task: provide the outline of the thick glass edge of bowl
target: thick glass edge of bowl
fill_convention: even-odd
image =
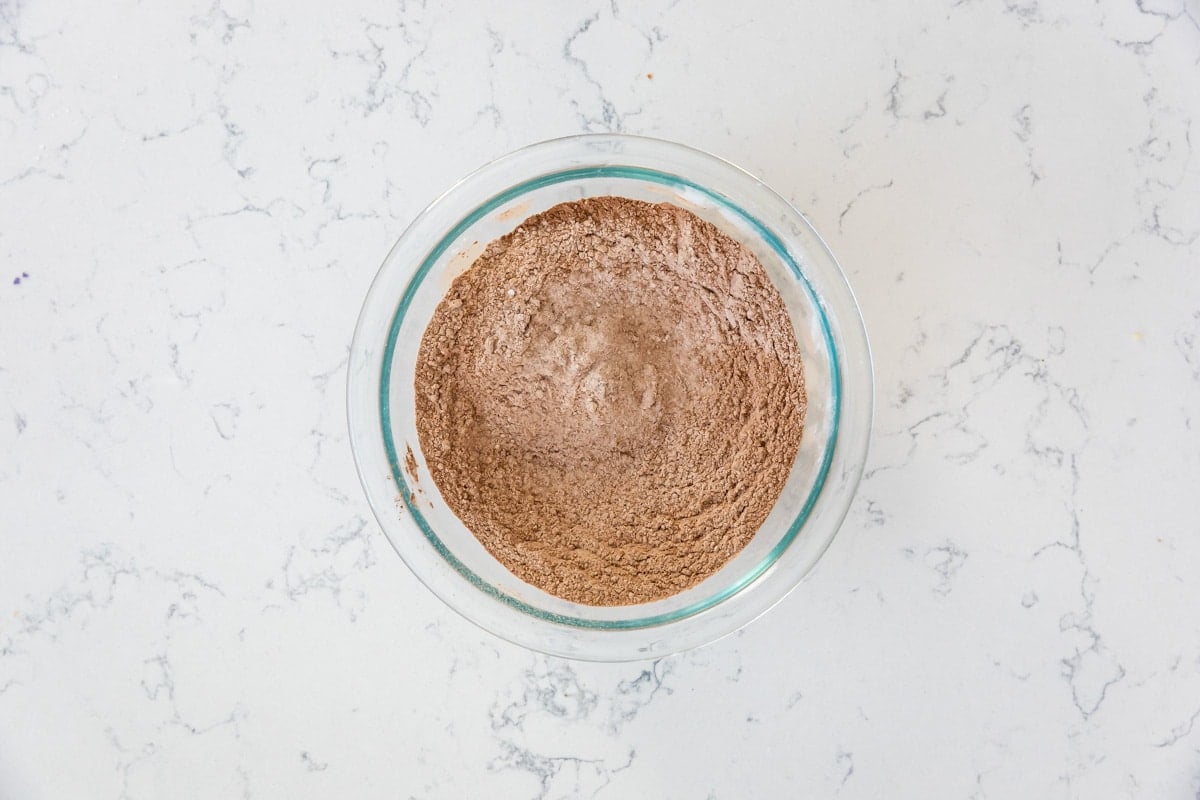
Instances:
[[[449,603],[458,611],[479,624],[484,627],[486,627],[493,632],[503,636],[504,633],[489,627],[484,623],[479,620],[474,618],[469,614],[456,606],[440,592],[438,592],[434,586],[430,586],[431,590],[445,601]],[[414,566],[405,556],[404,552],[397,547],[398,552],[405,561],[414,571],[423,582],[428,586],[430,585],[423,574],[418,570]],[[619,139],[623,143],[627,142],[635,137],[609,137],[599,136],[597,137],[571,137],[571,139],[582,139],[593,140],[600,139]],[[680,145],[675,145],[672,143],[656,143],[662,146],[670,147],[679,150],[690,150],[690,148],[685,148]],[[826,245],[825,247],[823,242],[819,242],[819,249],[824,250],[824,255],[827,259],[832,260],[832,257]],[[558,140],[558,142],[542,143],[539,145],[535,145],[528,149],[536,150],[544,148],[545,145],[558,143],[561,144],[564,140]],[[393,546],[396,546],[396,542],[392,538],[392,533],[389,529],[389,526],[381,521],[381,525],[382,525],[392,541]],[[812,228],[813,227],[805,222],[804,225],[807,233],[819,240]],[[721,161],[717,157],[702,153],[694,153],[702,157],[706,157],[712,161]],[[810,559],[808,566],[810,567],[815,564],[817,559],[824,548],[822,548],[816,555],[814,558]],[[519,637],[522,641],[519,643],[529,646],[538,647],[539,645],[530,643],[529,641],[525,641],[525,637]],[[837,526],[835,525],[831,530],[829,536],[825,537],[831,541],[836,531]],[[754,183],[756,185],[761,187],[763,184],[752,176],[745,176],[750,178]],[[801,219],[803,215],[799,215],[794,208],[788,207],[792,214]],[[835,271],[835,277],[842,277],[842,282],[844,282],[844,276],[842,276],[839,269]],[[680,620],[679,622],[667,623],[667,626],[677,625],[686,620]],[[739,172],[743,172],[732,165],[728,165],[726,161],[726,168],[730,167]],[[459,182],[462,183],[469,182],[471,176],[467,176],[469,177]],[[576,657],[580,657],[579,653],[571,653]],[[777,198],[779,202],[787,203],[781,199],[783,198]],[[357,452],[356,455],[356,464],[360,465],[358,461]],[[396,523],[398,520],[389,520],[389,522]],[[448,194],[453,193],[453,189],[445,193]],[[361,473],[361,468],[360,471],[360,480],[364,477]],[[842,330],[841,326],[837,326],[840,332]],[[488,167],[496,166],[495,162]],[[389,253],[389,261],[393,254]],[[867,375],[868,379],[870,374],[868,369]],[[859,323],[861,326],[861,319],[859,316]],[[373,504],[373,511],[377,510]],[[685,648],[688,644],[682,644]],[[368,490],[368,495],[371,496],[371,494]],[[623,631],[623,633],[628,633],[628,631]],[[834,262],[834,266],[836,267],[836,262]],[[395,246],[392,250],[396,250]],[[823,295],[821,299],[825,299]],[[703,615],[695,615],[699,617]],[[716,638],[710,636],[708,638]],[[376,514],[377,518],[380,515]],[[870,352],[865,350],[864,350],[864,352]],[[850,296],[852,300],[852,295],[850,295]],[[849,347],[844,349],[850,349]],[[353,423],[351,427],[353,428]],[[868,363],[869,359],[867,359]]]
[[[573,658],[621,661],[655,657],[713,641],[740,628],[775,605],[813,569],[840,529],[864,465],[873,409],[873,392],[870,350],[858,305],[843,272],[828,247],[803,215],[755,176],[717,156],[673,142],[615,134],[596,134],[561,138],[534,144],[492,161],[459,180],[421,211],[389,251],[369,288],[356,326],[347,373],[347,414],[356,469],[376,519],[399,556],[419,580],[452,609],[481,628],[524,647]],[[736,595],[704,611],[653,627],[616,630],[592,630],[560,625],[511,608],[471,586],[465,598],[453,579],[466,580],[453,571],[450,585],[434,585],[436,576],[412,560],[395,538],[394,527],[412,528],[420,550],[424,537],[409,517],[383,518],[388,504],[376,499],[365,474],[364,431],[358,430],[353,413],[358,404],[356,385],[369,397],[378,391],[380,371],[371,369],[368,388],[355,383],[366,355],[362,339],[370,311],[379,306],[378,288],[398,252],[429,220],[430,215],[482,177],[502,172],[527,160],[546,159],[557,168],[595,154],[619,154],[627,148],[644,149],[633,157],[654,161],[663,156],[662,149],[684,160],[697,159],[738,176],[747,191],[762,192],[767,201],[788,212],[813,241],[812,254],[828,263],[816,265],[823,274],[814,292],[832,322],[830,327],[842,354],[861,354],[858,363],[847,357],[842,367],[844,385],[852,401],[866,394],[865,417],[859,401],[859,419],[841,427],[832,456],[843,501],[820,545],[803,564],[789,565],[781,558]],[[753,590],[756,602],[748,606],[734,602]],[[379,414],[369,414],[368,427],[379,427]],[[569,158],[556,161],[554,150],[567,149]],[[831,501],[829,486],[819,496],[818,503]],[[830,307],[830,294],[840,294],[836,310]],[[580,152],[568,152],[576,145],[582,145]],[[762,590],[775,583],[772,593]]]

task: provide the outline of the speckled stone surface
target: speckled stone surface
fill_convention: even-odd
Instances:
[[[75,3],[6,1],[0,10],[0,798],[793,798],[1195,798],[1200,789],[1200,160],[1200,12],[1191,0],[670,3]],[[464,172],[530,141],[585,131],[630,131],[706,148],[758,174],[807,214],[844,263],[862,306],[876,356],[877,430],[865,479],[842,532],[814,574],[775,609],[742,632],[703,649],[645,664],[590,666],[534,655],[495,639],[452,614],[413,578],[378,531],[355,478],[344,422],[344,370],[352,325],[374,270],[410,218]]]

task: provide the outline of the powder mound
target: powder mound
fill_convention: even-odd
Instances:
[[[561,204],[526,220],[510,234],[491,243],[469,269],[455,280],[423,334],[416,369],[417,430],[430,473],[448,505],[494,557],[523,581],[561,598],[591,606],[647,603],[683,591],[717,571],[748,544],[782,492],[801,440],[806,404],[802,357],[782,298],[753,253],[714,226],[678,206],[601,197]]]

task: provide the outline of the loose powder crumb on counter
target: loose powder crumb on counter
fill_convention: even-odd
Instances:
[[[782,298],[754,254],[715,226],[674,205],[604,196],[558,205],[525,221],[510,234],[490,244],[470,268],[455,279],[423,335],[416,367],[417,430],[428,470],[448,505],[494,557],[525,582],[567,600],[590,605],[636,605],[679,593],[714,573],[746,546],[766,518],[783,489],[800,444],[806,407],[802,357]]]

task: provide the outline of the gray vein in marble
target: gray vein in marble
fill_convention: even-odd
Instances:
[[[672,689],[663,683],[673,673],[675,661],[671,659],[656,659],[648,669],[644,669],[633,679],[620,681],[616,687],[616,695],[613,699],[608,728],[615,733],[624,724],[634,720],[639,712],[653,701],[660,692],[671,695]]]
[[[560,778],[567,779],[569,790],[560,793],[560,797],[581,798],[585,797],[594,798],[611,783],[613,776],[630,768],[636,757],[635,751],[631,750],[625,763],[611,769],[600,759],[589,759],[572,756],[548,756],[536,754],[505,740],[501,745],[503,753],[489,764],[489,771],[515,770],[528,773],[538,781],[539,790],[532,800],[544,800],[549,797]]]
[[[855,769],[854,764],[854,754],[851,752],[840,750],[836,757],[837,766],[841,774],[839,786],[839,792],[844,787],[854,774]]]
[[[235,437],[239,418],[241,414],[241,409],[236,403],[224,402],[214,406],[209,410],[209,415],[220,437],[228,441]]]
[[[336,606],[346,612],[351,622],[356,621],[363,610],[366,597],[361,589],[348,584],[347,578],[353,573],[370,568],[375,564],[374,545],[374,531],[369,529],[364,518],[356,515],[350,521],[335,528],[316,547],[294,546],[289,549],[282,568],[283,590],[287,598],[293,601],[315,592],[328,594]],[[270,581],[267,588],[274,588],[274,581]]]
[[[606,757],[587,758],[544,751],[525,742],[530,726],[540,727],[549,720],[556,725],[585,725],[611,735],[617,734],[659,696],[672,693],[664,683],[674,669],[675,659],[660,659],[644,667],[634,677],[618,679],[613,685],[595,687],[584,681],[574,665],[561,659],[537,656],[508,696],[501,695],[492,706],[488,719],[501,751],[488,768],[494,770],[516,770],[530,773],[537,779],[540,787],[537,797],[547,797],[553,789],[555,796],[571,797],[590,796],[604,788],[614,775],[630,767],[636,756],[636,750],[628,750],[623,763],[612,766]]]
[[[866,503],[867,524],[873,526],[882,526],[886,524],[887,520],[887,515],[883,509],[877,501],[868,499]]]
[[[1024,104],[1013,117],[1017,127],[1015,135],[1025,149],[1026,158],[1025,165],[1030,175],[1031,185],[1036,184],[1041,180],[1041,176],[1033,162],[1034,155],[1031,143],[1033,131],[1033,124],[1030,104]]]
[[[113,728],[110,726],[105,728],[107,742],[119,755],[117,767],[121,775],[122,792],[119,796],[119,800],[125,800],[131,797],[129,793],[129,774],[132,768],[154,756],[158,751],[158,747],[152,742],[145,743],[138,752],[133,752],[122,744]]]
[[[250,26],[250,21],[230,15],[221,0],[213,0],[207,11],[202,15],[193,15],[191,19],[192,24],[221,31],[221,43],[230,44],[239,30],[248,30]],[[193,32],[191,39],[195,41],[196,37]]]
[[[1191,735],[1197,719],[1200,719],[1200,708],[1198,708],[1187,720],[1174,728],[1167,737],[1166,737],[1153,745],[1157,748],[1171,747]]]
[[[1064,259],[1061,239],[1056,242],[1056,262],[1059,267],[1065,267],[1082,268],[1088,273],[1089,277],[1094,277],[1097,271],[1107,260],[1114,251],[1120,246],[1120,242],[1110,242],[1093,262],[1089,264],[1080,263]]]
[[[1200,340],[1200,309],[1192,314],[1193,324],[1190,330],[1185,329],[1178,332],[1175,337],[1175,346],[1190,370],[1193,380],[1200,381]]]
[[[363,108],[365,117],[391,105],[398,94],[407,101],[409,115],[422,127],[427,127],[432,118],[437,92],[414,87],[414,68],[422,65],[431,45],[431,31],[422,31],[427,35],[423,39],[413,34],[414,24],[406,19],[404,9],[400,8],[396,24],[369,22],[362,32],[369,45],[369,50],[330,50],[332,58],[352,58],[371,68],[372,74],[365,93],[365,101],[354,101]],[[391,55],[397,45],[389,40],[398,34],[405,57],[394,78]]]
[[[945,544],[928,550],[925,556],[925,563],[938,575],[938,581],[934,588],[935,592],[941,595],[948,595],[952,588],[952,581],[956,574],[965,564],[969,556],[952,542],[947,541]]]
[[[503,38],[491,24],[487,22],[485,29],[488,35],[490,45],[488,53],[487,75],[489,103],[480,108],[476,115],[476,121],[485,117],[489,117],[494,128],[499,129],[504,121],[502,112],[496,100],[496,92],[495,75],[497,68],[497,59],[505,50],[505,43]]]
[[[936,99],[934,108],[925,110],[922,115],[924,120],[938,119],[946,116],[947,110],[945,104],[949,89],[943,91]]]
[[[851,115],[837,132],[840,135],[845,135],[857,125],[866,115],[869,110],[869,103],[864,102],[861,110],[858,111]]]
[[[61,181],[66,180],[66,176],[60,173],[52,172],[40,167],[28,167],[16,174],[0,181],[0,188],[6,188],[23,182],[31,178],[38,177],[44,177],[54,181]]]
[[[893,187],[895,182],[894,179],[890,179],[887,183],[869,186],[856,193],[850,200],[837,218],[837,223],[839,232],[843,231],[844,220],[860,199],[868,193],[889,189]]]
[[[581,685],[574,669],[568,662],[556,659],[546,659],[542,661],[543,668],[530,670],[524,674],[524,690],[521,696],[503,707],[493,707],[491,714],[491,726],[494,731],[509,728],[522,728],[527,715],[535,710],[560,719],[579,720],[586,718],[595,710],[599,703],[599,697],[597,693]]]
[[[1181,1],[1179,11],[1173,14],[1169,12],[1146,8],[1146,0],[1134,0],[1137,9],[1140,14],[1157,17],[1162,20],[1164,30],[1172,23],[1178,21],[1187,21],[1194,28],[1200,31],[1200,19],[1189,6],[1187,0]],[[1159,36],[1155,36],[1148,44],[1152,44]]]
[[[1023,3],[1012,0],[1004,0],[1004,12],[1017,18],[1023,27],[1027,27],[1044,22],[1038,0],[1029,0]]]
[[[898,120],[900,116],[899,111],[901,100],[901,84],[908,79],[900,69],[898,60],[893,61],[894,78],[893,82],[888,89],[886,93],[887,103],[884,110],[889,115]]]
[[[572,97],[570,102],[577,115],[582,129],[591,132],[624,132],[627,119],[641,113],[640,109],[621,113],[607,95],[605,86],[593,76],[587,61],[575,54],[575,44],[599,19],[599,13],[595,13],[586,18],[568,37],[562,49],[562,58],[569,64],[578,70],[587,84],[595,91],[600,107],[600,117],[590,115],[583,110],[577,98]],[[611,9],[615,17],[615,6]]]
[[[329,768],[329,763],[319,761],[312,757],[310,753],[306,751],[301,751],[300,757],[305,766],[306,770],[310,772],[322,772]]]
[[[941,430],[976,440],[969,451],[944,453],[947,459],[963,464],[974,460],[989,443],[971,429],[971,406],[1010,373],[1038,388],[1040,396],[1026,424],[1026,453],[1067,478],[1064,506],[1069,523],[1065,536],[1036,550],[1034,559],[1053,549],[1067,550],[1079,564],[1079,593],[1083,610],[1063,615],[1059,629],[1078,638],[1068,655],[1062,658],[1062,671],[1070,689],[1072,702],[1085,720],[1098,711],[1112,687],[1125,679],[1126,669],[1108,650],[1092,620],[1094,590],[1083,541],[1078,503],[1079,455],[1090,442],[1088,415],[1077,390],[1056,380],[1046,359],[1033,355],[1003,326],[986,326],[972,338],[961,354],[935,375],[944,392],[950,393],[952,380],[957,386],[966,383],[967,401],[958,409],[931,413],[905,428],[909,444],[900,464],[881,465],[868,472],[866,480],[884,469],[894,469],[910,462],[928,425],[936,437]],[[968,554],[950,543],[926,552],[926,562],[941,578],[935,590],[940,594],[948,593],[952,576],[968,560]],[[1068,348],[1063,329],[1047,330],[1047,355],[1061,358]],[[1048,420],[1052,407],[1079,426],[1075,435],[1060,426],[1042,431],[1043,420]]]

